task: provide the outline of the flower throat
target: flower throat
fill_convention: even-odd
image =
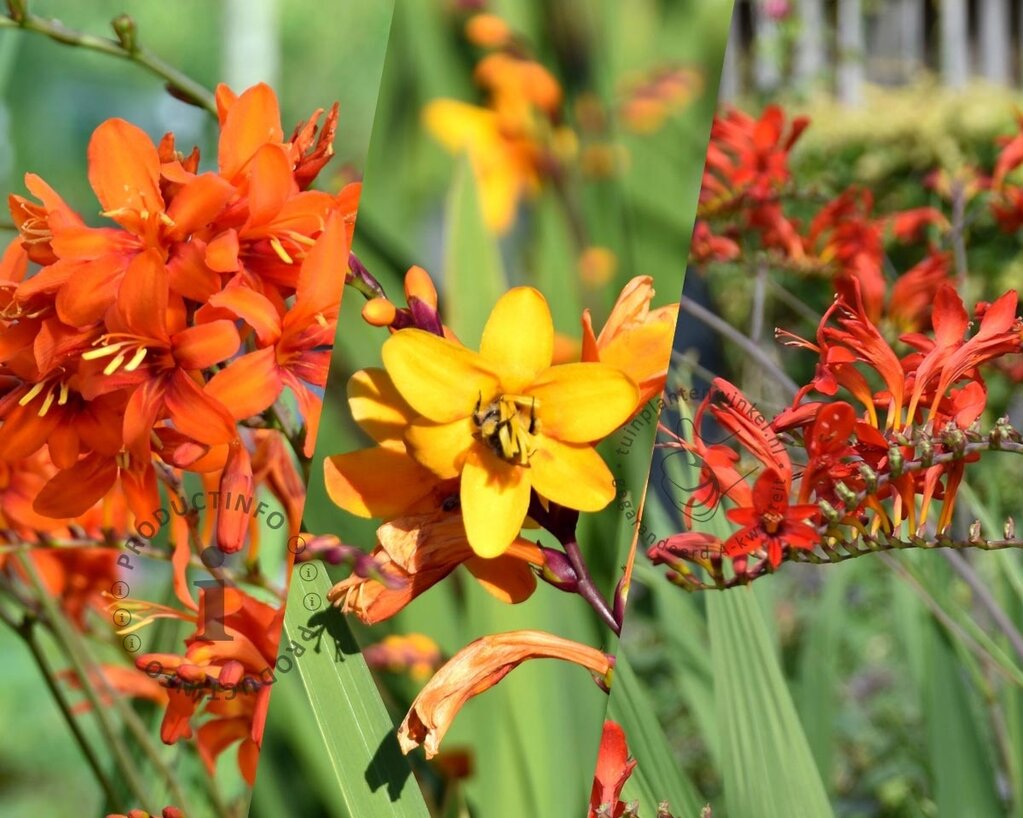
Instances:
[[[511,395],[502,395],[484,406],[481,394],[472,415],[477,437],[488,444],[495,453],[506,461],[519,465],[527,465],[535,449],[532,436],[537,431],[539,423],[536,415],[537,403],[535,398]]]

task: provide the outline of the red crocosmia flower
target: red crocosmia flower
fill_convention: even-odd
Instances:
[[[730,557],[749,554],[762,549],[766,550],[770,565],[775,569],[781,562],[786,547],[810,550],[818,543],[820,538],[815,528],[803,521],[819,512],[817,506],[812,504],[789,505],[786,481],[774,471],[769,468],[761,474],[753,488],[753,508],[732,508],[726,513],[729,520],[743,526],[741,530],[733,534],[724,544],[725,551]]]
[[[620,800],[621,791],[636,766],[636,761],[630,758],[625,733],[619,724],[609,720],[604,724],[594,780],[591,793],[588,818],[595,818],[602,808],[606,811],[599,814],[616,818],[622,817],[627,805]]]
[[[926,326],[939,288],[951,280],[951,254],[932,251],[928,256],[908,270],[898,278],[892,287],[885,314],[899,333],[918,331]]]

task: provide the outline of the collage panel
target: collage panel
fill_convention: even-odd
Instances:
[[[339,6],[331,22],[351,40],[346,52],[337,48],[336,31],[313,26],[321,7],[316,2],[133,3],[9,2],[0,16],[0,164],[9,198],[0,263],[0,707],[8,743],[0,753],[0,815],[11,818],[57,814],[228,818],[247,814],[272,683],[291,561],[304,550],[302,506],[350,248],[390,20],[386,3]]]
[[[588,3],[396,3],[354,242],[365,297],[344,299],[305,517],[312,544],[294,574],[282,644],[296,646],[290,681],[275,688],[251,815],[276,815],[286,806],[304,814],[452,816],[586,814],[629,581],[629,565],[673,336],[686,247],[692,225],[732,3]]]
[[[597,773],[609,807],[600,815],[750,818],[1023,815],[1021,692],[1023,606],[1019,536],[1023,329],[1018,305],[1023,257],[1021,234],[1020,18],[1014,3],[737,3],[710,143],[641,533],[649,534],[638,557]]]

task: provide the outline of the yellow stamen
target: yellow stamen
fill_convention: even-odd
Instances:
[[[103,371],[103,374],[108,376],[114,373],[121,365],[124,361],[125,357],[124,353],[118,353],[106,366]]]
[[[19,401],[19,406],[24,406],[31,402],[33,399],[41,393],[45,386],[45,382],[41,382],[34,385]]]
[[[60,386],[60,391],[58,401],[58,405],[65,405],[67,402],[69,394],[69,388],[66,382],[61,381]]]
[[[42,405],[37,413],[39,417],[44,417],[48,411],[54,400],[56,393],[56,389],[52,388],[47,394]]]
[[[146,357],[148,350],[146,347],[139,347],[133,356],[124,368],[125,372],[134,372]]]
[[[294,264],[293,259],[287,253],[279,239],[275,236],[271,238],[270,243],[275,252],[281,260],[288,264]]]
[[[125,345],[122,343],[116,343],[103,346],[84,352],[81,356],[83,360],[92,360],[99,359],[113,355],[119,351]]]

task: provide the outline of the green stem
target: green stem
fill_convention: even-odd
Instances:
[[[116,803],[117,795],[113,786],[75,716],[67,699],[55,679],[55,675],[37,639],[35,628],[38,620],[29,613],[25,613],[21,622],[17,623],[4,614],[0,616],[24,642],[28,648],[43,678],[45,683],[94,775],[111,804]]]
[[[50,20],[27,13],[18,19],[8,16],[0,16],[0,28],[12,28],[41,34],[57,42],[90,50],[133,62],[165,81],[167,88],[175,97],[204,109],[216,117],[217,111],[215,97],[208,89],[147,50],[139,46],[127,47],[117,40],[88,34],[71,29],[56,20]]]
[[[52,598],[45,588],[32,562],[19,552],[16,557],[34,589],[52,631],[78,677],[83,691],[90,704],[99,725],[104,740],[112,751],[123,774],[125,783],[137,804],[144,805],[149,802],[145,784],[122,742],[116,734],[106,706],[93,686],[86,657],[76,634],[70,632],[69,626]]]

